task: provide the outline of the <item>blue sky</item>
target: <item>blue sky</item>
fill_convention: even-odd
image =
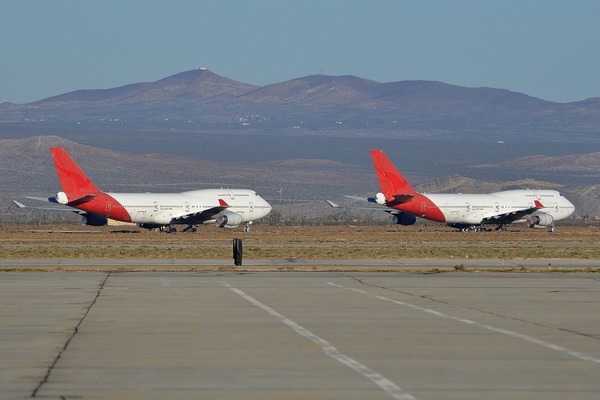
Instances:
[[[0,12],[0,100],[23,103],[79,89],[109,88],[131,83],[153,81],[201,66],[228,78],[262,86],[312,74],[353,75],[382,82],[409,80],[435,80],[463,86],[504,88],[551,101],[568,102],[600,96],[600,23],[600,2],[593,0],[556,1],[552,0],[453,1],[403,0],[388,1],[284,0],[228,1],[158,1],[4,0]]]

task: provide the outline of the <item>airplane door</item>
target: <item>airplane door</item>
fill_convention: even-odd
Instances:
[[[134,222],[145,222],[148,220],[146,211],[137,211],[136,213]]]
[[[249,210],[251,214],[252,212],[253,214],[254,210],[253,202],[250,202],[249,205]]]
[[[190,204],[189,202],[185,202],[184,207],[185,212],[188,213],[190,212]]]

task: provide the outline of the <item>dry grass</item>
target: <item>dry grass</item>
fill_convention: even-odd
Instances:
[[[178,233],[172,234],[149,232],[145,230],[118,233],[121,228],[112,227],[94,228],[69,225],[44,227],[4,226],[0,235],[0,257],[7,258],[231,258],[233,237],[243,239],[245,256],[256,258],[371,258],[375,259],[398,258],[543,258],[547,259],[558,258],[593,259],[600,258],[600,229],[581,227],[560,227],[555,233],[516,227],[507,232],[457,232],[449,228],[433,225],[407,227],[397,226],[282,226],[255,225],[251,234],[243,233],[240,229],[224,230],[209,226],[200,227],[197,233],[191,234]]]

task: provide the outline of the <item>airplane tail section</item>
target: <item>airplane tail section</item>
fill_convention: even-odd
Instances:
[[[101,192],[90,179],[81,169],[63,148],[50,148],[57,173],[63,192],[57,195],[57,202],[64,204],[76,201],[88,201],[95,197],[95,195]]]
[[[390,201],[394,200],[398,202],[402,202],[407,201],[417,193],[387,157],[382,150],[371,150],[370,152],[377,175],[381,191],[384,196],[386,201]]]

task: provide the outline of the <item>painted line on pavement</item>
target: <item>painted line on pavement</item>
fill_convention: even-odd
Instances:
[[[351,368],[376,384],[393,398],[400,400],[417,400],[414,396],[403,390],[393,382],[370,368],[342,353],[324,339],[314,334],[302,326],[279,313],[270,307],[260,302],[244,292],[226,283],[224,285],[249,302],[274,317],[279,319],[295,331],[300,335],[310,340],[322,348],[325,354],[349,368]]]
[[[408,307],[434,315],[438,317],[456,321],[488,330],[494,332],[506,335],[514,338],[518,338],[571,356],[589,362],[600,364],[600,359],[594,357],[553,343],[530,336],[509,330],[495,327],[490,325],[479,323],[475,321],[452,316],[435,310],[430,308],[423,307],[409,303],[388,298],[384,296],[376,295],[370,293],[364,290],[345,286],[337,284],[331,282],[327,282],[328,285],[339,288],[352,291],[384,301]]]

